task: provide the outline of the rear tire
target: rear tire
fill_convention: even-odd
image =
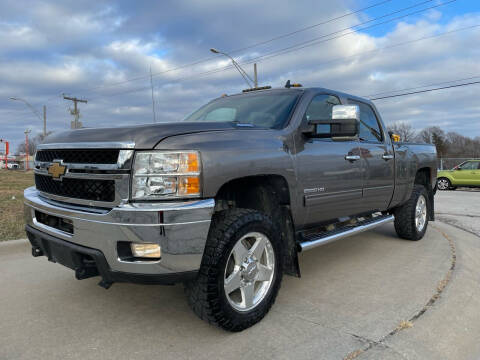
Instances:
[[[283,257],[280,237],[275,229],[271,219],[264,214],[255,210],[245,209],[233,209],[220,212],[214,215],[200,269],[196,280],[185,284],[185,291],[187,295],[189,304],[193,310],[201,319],[233,332],[241,331],[259,322],[268,312],[274,302],[280,287],[283,271]]]
[[[401,238],[414,241],[417,241],[423,238],[428,226],[428,212],[430,205],[428,201],[428,194],[426,189],[423,185],[415,184],[410,199],[404,204],[394,211],[395,219],[394,224],[397,235]]]

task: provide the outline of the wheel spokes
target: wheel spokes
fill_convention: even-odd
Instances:
[[[224,282],[224,288],[227,295],[241,287],[241,273],[240,269],[236,268],[229,276]]]
[[[249,251],[250,255],[251,254],[258,260],[261,258],[264,251],[267,243],[266,239],[262,236],[259,236],[255,238],[256,240]]]
[[[242,304],[243,306],[248,308],[252,306],[254,302],[254,294],[255,296],[254,287],[254,283],[252,282],[241,288]]]
[[[258,274],[256,280],[257,281],[269,281],[271,277],[273,271],[274,270],[262,264],[259,264],[257,265],[258,269]]]
[[[243,260],[247,257],[248,253],[248,250],[244,244],[243,241],[238,241],[232,250],[233,255],[234,259],[235,265],[240,266],[243,262]]]
[[[273,248],[267,236],[259,232],[249,232],[239,239],[235,244],[232,249],[225,268],[224,275],[224,291],[229,302],[234,308],[240,311],[249,311],[260,303],[267,294],[273,282],[273,275],[275,271],[275,257]]]

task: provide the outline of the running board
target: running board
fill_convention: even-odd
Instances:
[[[389,223],[394,221],[394,215],[385,215],[383,216],[379,216],[375,218],[364,221],[357,225],[353,227],[348,227],[336,230],[329,232],[318,234],[314,234],[304,238],[306,240],[299,243],[299,251],[306,251],[325,244],[369,230],[384,224]]]

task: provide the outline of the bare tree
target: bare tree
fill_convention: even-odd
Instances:
[[[45,138],[47,136],[51,134],[53,132],[47,132],[46,136],[43,135],[43,133],[38,134],[34,137],[29,138],[28,145],[29,155],[34,155],[36,151],[37,145],[41,143]],[[24,141],[17,146],[17,153],[25,153],[26,151],[26,146],[25,141]]]
[[[402,141],[407,142],[412,141],[414,140],[416,136],[416,132],[410,124],[406,122],[400,121],[398,121],[388,126],[388,130],[400,136],[401,140]]]
[[[436,146],[437,153],[439,157],[445,157],[448,153],[448,147],[449,143],[446,140],[445,132],[437,126],[428,127],[419,132],[416,138],[417,141],[433,144]]]

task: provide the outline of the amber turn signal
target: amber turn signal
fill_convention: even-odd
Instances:
[[[178,194],[179,196],[186,195],[199,195],[200,193],[200,181],[199,176],[183,176],[179,178],[178,187]]]

